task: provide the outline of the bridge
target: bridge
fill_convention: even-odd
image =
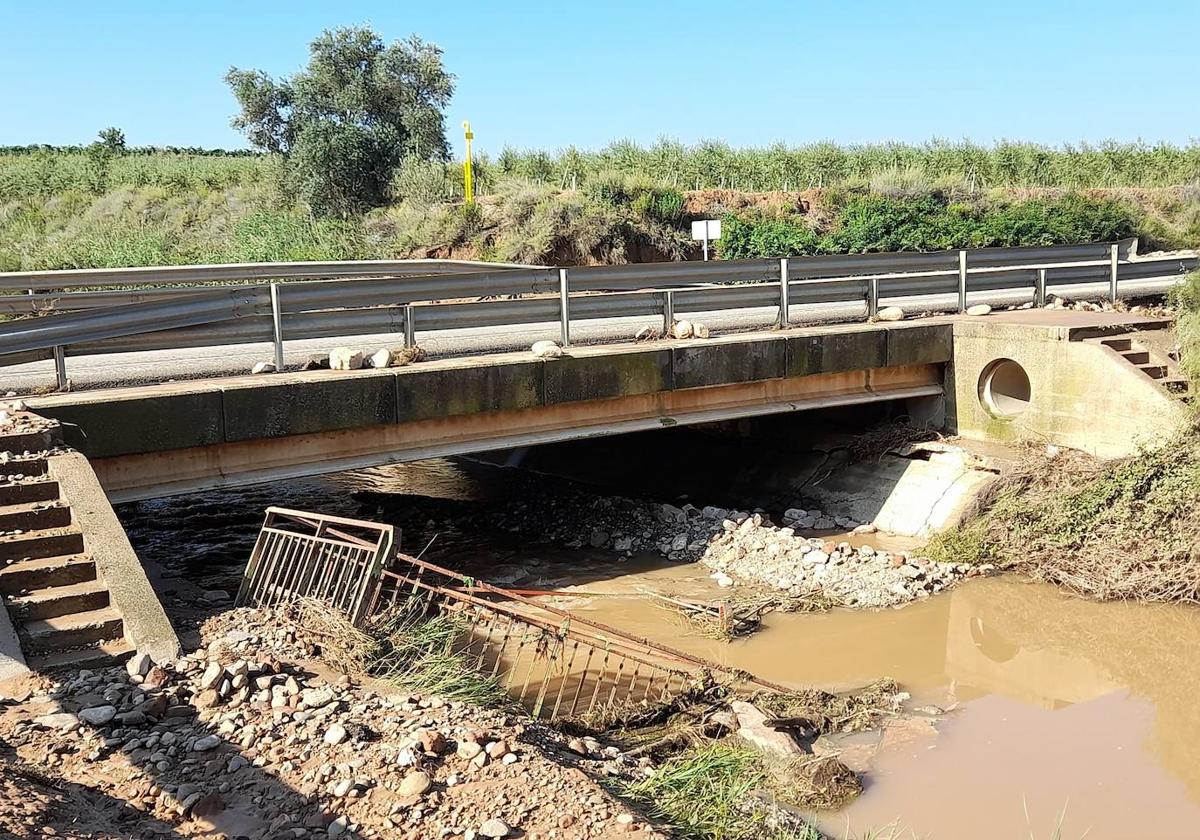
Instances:
[[[545,294],[546,270],[513,266],[479,272],[477,265],[442,265],[443,275],[409,273],[430,268],[331,264],[255,267],[271,277],[379,273],[375,278],[227,286],[128,288],[147,277],[224,282],[238,277],[244,266],[0,277],[2,294],[0,306],[15,315],[33,299],[62,313],[0,323],[0,388],[23,387],[47,359],[59,384],[67,386],[66,363],[100,368],[121,357],[157,367],[157,382],[25,396],[31,432],[0,435],[0,535],[0,673],[152,650],[158,660],[173,657],[179,644],[109,504],[427,458],[513,448],[572,439],[866,403],[895,403],[906,415],[964,437],[1005,442],[1036,440],[1117,456],[1157,442],[1189,417],[1178,393],[1188,387],[1162,339],[1168,320],[1119,311],[1121,298],[1164,290],[1197,265],[1193,255],[1138,258],[1128,242],[1060,248],[745,263],[557,270],[558,294]],[[486,352],[449,351],[405,366],[357,370],[291,370],[264,376],[181,369],[190,379],[175,381],[159,355],[205,346],[225,354],[265,336],[281,370],[289,361],[284,343],[374,341],[388,323],[408,347],[443,334],[500,329],[505,341],[487,340]],[[1077,311],[1034,306],[1065,293],[1118,303],[1107,311]],[[536,358],[526,344],[548,318],[564,350],[558,358]],[[717,325],[711,338],[672,338],[670,329],[685,315]],[[978,317],[965,311],[984,300],[1032,306]],[[523,289],[512,299],[461,300],[496,288]],[[661,317],[661,332],[635,342],[629,337]],[[78,452],[64,452],[46,444],[59,435]]]

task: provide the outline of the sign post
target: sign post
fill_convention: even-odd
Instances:
[[[716,219],[692,221],[692,239],[703,242],[703,260],[709,261],[709,247],[710,241],[721,239],[721,221]]]
[[[464,131],[465,143],[464,176],[464,188],[465,202],[468,206],[474,203],[473,182],[472,147],[473,133],[471,130],[469,121],[463,121],[462,126]]]

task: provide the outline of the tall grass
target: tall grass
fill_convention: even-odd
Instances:
[[[831,143],[736,149],[716,140],[688,146],[667,138],[646,147],[625,139],[597,151],[580,151],[572,146],[554,153],[539,150],[519,151],[507,148],[498,157],[479,161],[486,178],[496,181],[505,176],[517,176],[563,188],[580,185],[606,171],[652,179],[682,189],[729,189],[755,191],[799,190],[837,186],[887,186],[906,183],[925,189],[940,186],[961,186],[974,191],[997,187],[1082,189],[1112,187],[1166,187],[1200,182],[1200,144],[1183,145],[1105,142],[1052,147],[1020,142],[1002,142],[991,146],[936,140],[921,144],[885,143],[843,146]]]
[[[752,808],[752,792],[769,782],[769,773],[760,754],[747,747],[718,742],[695,748],[671,758],[646,779],[618,785],[618,792],[642,804],[652,816],[669,823],[679,836],[699,840],[821,840],[821,834],[810,827],[796,828],[768,826],[769,816]]]

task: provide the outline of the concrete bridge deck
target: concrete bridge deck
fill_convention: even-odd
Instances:
[[[67,442],[87,454],[111,499],[125,501],[428,458],[752,416],[881,401],[908,400],[907,412],[945,419],[948,432],[1007,443],[1029,438],[1117,456],[1162,438],[1187,416],[1182,404],[1148,374],[1108,347],[1084,339],[1132,330],[1163,330],[1168,321],[1122,314],[1028,309],[977,317],[953,316],[904,322],[837,325],[752,332],[705,339],[572,347],[562,359],[540,360],[525,352],[434,360],[398,368],[341,372],[326,370],[179,382],[29,398],[32,410],[62,422]],[[995,365],[1004,360],[1021,372],[1023,393],[1005,395],[1012,412],[988,404],[984,391]]]
[[[540,360],[525,352],[429,361],[400,368],[338,372],[328,370],[169,383],[30,398],[31,409],[63,422],[66,441],[88,455],[113,500],[129,500],[423,458],[754,415],[874,401],[937,396],[943,394],[943,369],[951,354],[951,321],[851,325],[740,334],[704,340],[620,344],[572,349],[562,359]]]

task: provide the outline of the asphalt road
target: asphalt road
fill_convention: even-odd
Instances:
[[[67,374],[76,390],[248,373],[256,362],[274,360],[273,347],[269,342],[211,347],[67,357]],[[554,323],[418,332],[417,342],[432,357],[480,355],[524,349],[540,339],[559,340],[559,324]],[[345,345],[369,351],[403,344],[403,335],[389,333],[285,342],[285,362],[290,366],[301,364],[312,355]],[[661,319],[645,317],[571,321],[572,343],[589,344],[630,340],[643,326],[661,327]],[[777,307],[676,314],[706,325],[716,334],[768,328],[776,322]],[[55,385],[54,362],[43,361],[0,368],[0,393],[12,391],[22,394]],[[865,303],[792,305],[789,315],[793,326],[862,320],[866,317]],[[909,315],[950,312],[958,308],[956,295],[935,295],[884,300],[880,306],[900,306]],[[1031,300],[1028,290],[971,294],[969,304],[987,303],[993,306],[1018,306]],[[1165,280],[1123,281],[1122,294],[1129,297],[1164,293],[1174,282]],[[1072,299],[1102,299],[1108,292],[1106,283],[1072,285],[1069,292]]]

